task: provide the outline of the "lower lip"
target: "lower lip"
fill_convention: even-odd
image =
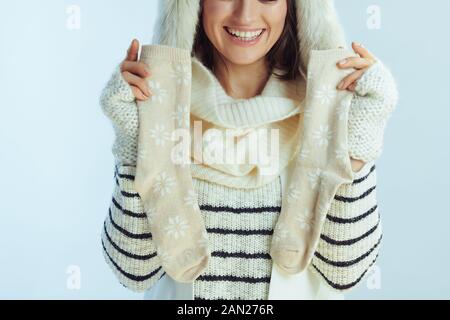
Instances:
[[[225,28],[224,30],[226,34],[227,34],[231,41],[237,45],[244,47],[247,47],[252,46],[258,43],[262,36],[265,32],[267,30],[263,30],[262,32],[256,39],[249,41],[240,40],[240,39],[236,37],[231,35]]]

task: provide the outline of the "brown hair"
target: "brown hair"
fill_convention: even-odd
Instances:
[[[299,42],[297,38],[297,23],[295,1],[291,0],[287,0],[287,13],[284,27],[280,37],[266,55],[270,72],[271,72],[277,77],[282,80],[293,80],[300,76],[300,57]],[[204,30],[202,21],[203,9],[203,1],[201,1],[201,11],[193,46],[193,55],[197,56],[202,63],[208,68],[213,71],[214,67],[214,54],[215,48],[207,36]],[[281,70],[284,74],[278,74],[272,71],[274,67]]]

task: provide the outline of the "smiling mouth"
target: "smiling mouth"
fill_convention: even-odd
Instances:
[[[225,30],[228,34],[237,39],[245,41],[252,41],[260,37],[266,30],[267,29],[262,28],[258,34],[254,34],[252,31],[253,35],[247,37],[243,37],[238,35],[234,33],[232,29],[227,27],[224,27]],[[249,32],[251,31],[247,31],[245,32]]]

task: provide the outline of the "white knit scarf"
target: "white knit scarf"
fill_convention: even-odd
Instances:
[[[306,90],[304,81],[281,81],[272,72],[261,94],[247,99],[235,99],[229,96],[213,73],[195,57],[192,60],[192,86],[190,124],[191,132],[191,172],[193,177],[236,188],[254,188],[259,187],[275,179],[293,158],[298,150],[297,144],[299,129],[299,117],[303,111],[303,103]],[[281,70],[275,68],[274,72],[280,74]],[[226,136],[233,137],[226,142]],[[201,132],[201,140],[196,132]],[[224,153],[216,153],[219,149]],[[218,158],[210,157],[215,154]]]

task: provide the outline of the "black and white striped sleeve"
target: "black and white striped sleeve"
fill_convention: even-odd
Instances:
[[[109,208],[102,228],[101,237],[104,258],[118,280],[125,287],[136,292],[142,292],[150,288],[165,274],[162,268],[158,257],[156,253],[156,248],[153,242],[147,218],[143,208],[142,200],[134,188],[135,166],[122,164],[116,162],[115,166],[114,181],[114,190]]]
[[[328,212],[322,231],[318,246],[312,260],[311,266],[325,281],[328,285],[337,290],[341,291],[353,289],[359,283],[378,257],[382,235],[381,219],[377,203],[376,190],[376,171],[375,160],[366,163],[360,171],[356,172],[353,183],[340,185]]]

